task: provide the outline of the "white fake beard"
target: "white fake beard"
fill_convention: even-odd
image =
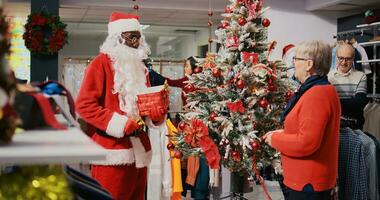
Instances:
[[[120,110],[126,113],[128,117],[135,119],[139,118],[139,113],[136,101],[137,97],[135,96],[142,91],[147,88],[146,83],[146,74],[148,71],[145,65],[142,60],[147,58],[150,53],[150,50],[143,37],[141,39],[140,46],[136,49],[129,47],[124,44],[125,40],[119,35],[113,35],[107,37],[107,38],[101,47],[100,52],[107,54],[111,58],[115,74],[114,75],[114,84],[112,93],[114,94],[118,93],[119,105]]]

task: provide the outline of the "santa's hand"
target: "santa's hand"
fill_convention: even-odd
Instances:
[[[166,113],[163,109],[158,108],[154,108],[150,110],[150,112],[149,116],[153,122],[154,123],[159,123],[163,121],[165,117]]]
[[[124,132],[126,135],[130,135],[134,133],[137,130],[141,128],[141,125],[136,121],[130,118],[129,118],[124,128]]]

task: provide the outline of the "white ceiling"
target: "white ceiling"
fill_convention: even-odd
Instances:
[[[68,24],[68,29],[71,36],[82,37],[104,37],[106,33],[107,23],[109,15],[114,11],[135,12],[132,8],[136,3],[140,8],[136,14],[141,15],[140,22],[151,26],[143,32],[148,37],[153,37],[162,35],[171,36],[192,35],[197,31],[207,29],[208,15],[209,8],[212,8],[214,14],[212,17],[213,24],[218,24],[221,19],[220,15],[224,10],[225,6],[229,3],[229,0],[60,0],[60,7],[59,12],[63,21]],[[352,14],[356,12],[360,12],[364,9],[376,7],[380,7],[380,0],[305,0],[305,10],[312,11],[320,11],[334,13],[338,16],[343,16]],[[19,16],[26,17],[30,11],[30,0],[3,0],[4,7],[8,16]],[[292,1],[290,0],[280,0],[283,1]]]

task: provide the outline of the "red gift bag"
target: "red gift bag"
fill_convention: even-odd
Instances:
[[[168,85],[165,83],[164,85],[151,87],[147,88],[147,90],[137,95],[137,105],[139,110],[140,116],[149,116],[151,110],[157,108],[162,111],[161,112],[162,114],[167,113],[169,106],[169,94]]]

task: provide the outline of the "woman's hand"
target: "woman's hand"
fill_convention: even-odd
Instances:
[[[272,146],[272,135],[278,133],[282,131],[282,129],[279,130],[271,131],[270,131],[266,133],[263,137],[264,141],[270,146]]]

